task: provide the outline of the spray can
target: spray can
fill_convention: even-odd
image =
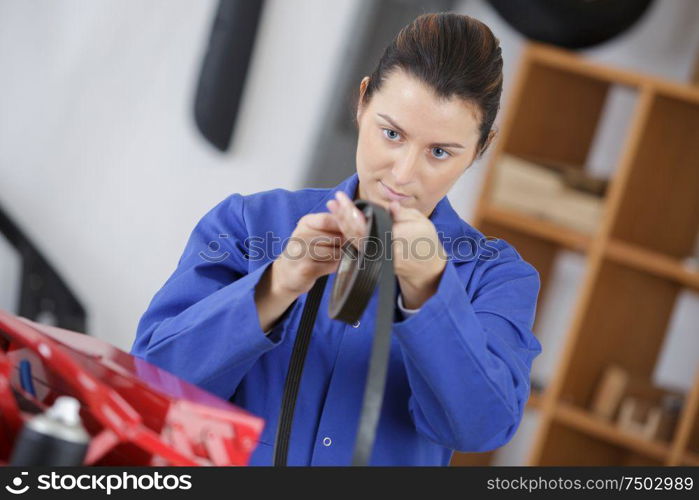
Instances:
[[[69,396],[59,396],[51,407],[43,413],[34,417],[25,424],[15,444],[9,465],[18,466],[42,465],[61,466],[77,466],[82,464],[86,454],[90,438],[82,424],[79,414],[80,404],[77,399]]]

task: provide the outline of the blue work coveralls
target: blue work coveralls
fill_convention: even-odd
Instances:
[[[491,450],[508,443],[518,428],[530,391],[530,373],[532,361],[542,350],[532,330],[540,282],[538,272],[504,240],[486,240],[482,234],[461,219],[444,196],[430,216],[449,258],[435,294],[406,319],[396,306],[386,390],[371,465],[447,465],[454,450],[477,452]],[[340,189],[353,199],[359,182],[356,173],[332,189],[272,190],[248,195],[232,194],[207,213],[194,228],[176,269],[155,296],[140,321],[131,353],[264,418],[267,423],[249,465],[270,465],[284,383],[294,341],[307,295],[300,295],[267,335],[262,331],[254,300],[254,288],[267,267],[272,263],[304,214],[328,211],[325,204]],[[374,293],[358,326],[328,318],[328,301],[335,274],[329,276],[309,347],[293,424],[288,465],[350,465],[364,388],[373,333],[378,291]]]

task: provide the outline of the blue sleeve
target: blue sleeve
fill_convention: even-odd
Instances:
[[[140,320],[131,353],[225,399],[232,395],[243,377],[260,356],[280,343],[286,327],[290,307],[275,324],[270,335],[265,335],[261,328],[254,298],[254,288],[272,260],[249,272],[245,241],[248,235],[243,214],[243,196],[234,194],[216,206],[199,221],[192,233],[175,271],[153,298],[148,308]]]
[[[490,261],[479,261],[470,280],[477,284],[472,291],[466,285],[465,275],[468,266],[449,260],[440,279],[437,292],[425,302],[416,314],[394,325],[394,331],[402,351],[411,392],[409,410],[417,430],[431,440],[454,450],[476,452],[492,450],[508,442],[518,428],[530,390],[530,373],[532,361],[541,351],[541,346],[531,330],[533,324],[540,281],[538,272],[505,243],[498,257]]]

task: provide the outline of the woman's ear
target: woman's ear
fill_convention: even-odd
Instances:
[[[473,158],[469,164],[466,169],[470,168],[474,163],[482,157],[498,134],[498,130],[492,127],[485,142],[485,143],[480,150],[477,150]]]
[[[488,137],[483,147],[479,156],[483,154],[489,147],[495,138],[498,134],[498,129],[494,128],[492,128],[489,133]]]
[[[362,112],[364,108],[364,99],[370,78],[369,76],[365,76],[360,83],[359,96],[357,105],[357,109],[356,118],[357,124],[359,124],[361,117]]]

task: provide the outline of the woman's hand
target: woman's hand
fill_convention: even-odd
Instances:
[[[296,296],[308,292],[319,277],[330,274],[336,271],[339,264],[342,246],[346,241],[334,216],[328,213],[315,213],[303,216],[297,224],[283,252],[273,263],[272,282],[271,286],[275,289],[282,292],[291,293]]]
[[[326,204],[344,237],[351,242],[354,246],[358,248],[358,244],[361,239],[366,237],[368,231],[366,219],[362,211],[357,208],[354,203],[344,192],[339,191],[335,193],[335,200],[329,200]]]
[[[339,264],[342,245],[345,241],[338,225],[332,214],[324,213],[306,214],[300,219],[283,252],[264,273],[255,289],[255,300],[260,326],[263,332],[269,333],[273,326],[298,296],[309,291],[319,277],[334,272]]]
[[[436,229],[432,222],[422,213],[416,209],[402,206],[398,201],[392,201],[389,206],[390,212],[393,218],[393,243],[392,247],[395,272],[398,277],[404,306],[409,309],[417,309],[428,299],[436,293],[441,276],[446,266],[446,253],[438,237]]]
[[[439,281],[446,264],[446,254],[432,222],[426,216],[416,209],[403,207],[395,200],[390,204],[389,209],[393,219],[392,244],[394,268],[401,290],[404,306],[410,309],[418,308],[436,292]],[[337,192],[335,200],[328,202],[328,208],[335,217],[342,234],[352,242],[366,236],[366,222],[363,214],[343,192]]]

